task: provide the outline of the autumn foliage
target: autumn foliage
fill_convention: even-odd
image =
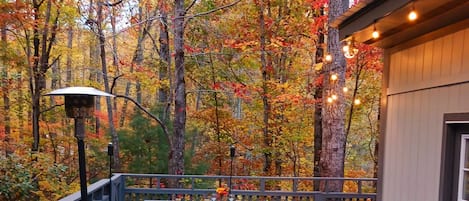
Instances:
[[[47,0],[42,1],[0,1],[1,51],[0,57],[0,200],[55,200],[79,190],[77,145],[74,136],[74,121],[64,115],[63,98],[42,96],[51,90],[69,86],[89,86],[105,90],[103,75],[109,76],[108,85],[116,78],[113,93],[133,98],[161,120],[171,133],[165,133],[160,124],[129,102],[119,98],[111,99],[109,106],[105,98],[97,98],[94,117],[86,120],[87,175],[89,183],[107,177],[108,157],[106,151],[107,144],[112,141],[111,126],[116,130],[119,143],[120,172],[149,173],[168,173],[168,159],[171,155],[175,112],[187,112],[185,127],[184,162],[185,174],[230,174],[229,145],[236,146],[233,175],[312,176],[314,147],[314,106],[322,102],[314,97],[314,89],[327,79],[320,71],[322,64],[315,55],[328,18],[320,12],[327,12],[326,0],[271,1],[267,0],[241,1],[215,0],[185,1],[184,42],[184,78],[186,107],[174,112],[175,64],[174,5],[167,2],[140,0],[101,7],[106,67],[102,68],[97,13],[99,1]],[[347,61],[346,86],[363,101],[353,112],[347,147],[346,176],[371,177],[376,159],[373,148],[377,139],[377,116],[382,66],[381,51],[365,45],[359,45],[359,56]],[[38,150],[34,151],[31,145],[35,142],[33,112],[39,106],[38,130],[39,138]],[[169,39],[162,38],[163,25],[167,24]],[[348,109],[353,104],[352,95],[345,96]],[[169,47],[168,59],[162,58],[165,44]],[[162,11],[168,13],[168,21],[164,24],[161,15]],[[249,189],[251,184],[240,182],[238,188]],[[34,105],[35,97],[39,99],[39,105]],[[347,183],[346,190],[355,188]],[[113,111],[110,118],[108,107]]]

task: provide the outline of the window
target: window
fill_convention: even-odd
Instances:
[[[438,201],[469,201],[469,113],[456,113],[454,114],[444,114],[444,120],[442,144],[441,166],[439,197]]]
[[[461,144],[459,166],[459,173],[458,192],[458,201],[468,201],[469,199],[469,134],[462,134],[461,137]]]

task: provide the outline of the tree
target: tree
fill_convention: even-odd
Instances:
[[[159,61],[160,59],[159,68],[159,76],[160,82],[165,83],[158,91],[158,100],[163,108],[161,117],[164,122],[169,122],[170,114],[171,98],[172,96],[170,95],[172,83],[170,74],[171,70],[170,44],[169,38],[168,27],[168,4],[164,1],[160,1],[158,5],[158,9],[161,17],[159,25],[159,42],[160,46],[159,51]]]
[[[134,173],[167,173],[167,152],[170,151],[166,141],[166,137],[160,126],[155,126],[153,121],[152,123],[150,119],[146,119],[141,112],[136,112],[133,117],[132,121],[130,123],[130,129],[126,130],[122,130],[119,132],[122,146],[122,154],[123,160],[127,166],[127,170]]]
[[[259,30],[260,58],[262,78],[262,90],[261,94],[263,105],[263,129],[264,145],[266,150],[264,154],[265,162],[263,171],[267,174],[269,174],[271,167],[272,157],[272,153],[270,149],[272,145],[272,134],[269,128],[269,121],[271,110],[271,106],[269,100],[268,82],[270,79],[270,74],[268,68],[272,68],[272,65],[267,57],[266,46],[267,41],[266,36],[266,32],[264,15],[265,9],[264,1],[260,1],[258,6],[259,12],[258,16],[259,18]]]
[[[102,74],[104,86],[106,92],[110,92],[110,83],[108,77],[107,63],[106,56],[105,41],[105,36],[103,30],[103,24],[104,20],[103,13],[103,7],[104,3],[102,1],[98,1],[97,17],[96,24],[100,50],[100,61],[102,69]],[[117,133],[114,124],[113,117],[114,119],[113,113],[113,109],[111,101],[111,97],[106,97],[107,114],[109,119],[109,126],[111,138],[112,142],[114,146],[114,155],[113,153],[114,167],[118,170],[120,170],[119,147],[119,141]]]
[[[377,159],[379,141],[377,139],[379,131],[379,110],[381,90],[380,86],[383,64],[381,59],[382,55],[381,49],[367,45],[361,44],[356,44],[358,52],[354,58],[347,60],[348,69],[347,73],[350,77],[347,82],[347,88],[350,89],[347,93],[348,104],[347,124],[346,128],[347,142],[347,146],[346,155],[348,164],[345,168],[352,171],[357,171],[362,170],[367,173],[372,173],[363,176],[368,176],[377,177]]]
[[[134,74],[136,70],[140,69],[144,63],[144,47],[145,41],[150,37],[150,31],[151,27],[155,18],[156,12],[149,6],[144,8],[144,2],[140,2],[138,8],[138,13],[132,18],[135,19],[134,26],[136,31],[137,39],[137,43],[131,60],[129,73]],[[142,92],[141,85],[140,76],[134,76],[138,78],[135,80],[136,98],[136,102],[142,103]],[[124,100],[124,103],[121,109],[122,111],[122,115],[119,122],[120,127],[124,126],[124,122],[126,115],[127,110],[128,100]],[[130,94],[131,81],[127,81],[125,89],[125,96],[129,96]],[[143,17],[147,15],[149,17]]]
[[[32,101],[32,121],[33,139],[32,151],[38,151],[40,138],[39,123],[41,111],[40,102],[42,92],[46,86],[46,72],[56,60],[56,59],[50,64],[52,46],[53,48],[56,37],[57,31],[59,28],[59,19],[60,11],[58,6],[54,15],[52,8],[53,4],[52,0],[42,1],[33,0],[32,2],[34,27],[33,25],[31,30],[25,30],[27,39],[26,44],[27,48],[32,48],[32,53],[30,49],[26,49],[26,54],[29,59],[31,68],[30,75],[30,90]],[[32,39],[33,43],[31,47],[29,39],[31,32],[32,30]],[[44,13],[41,12],[44,8],[44,3],[46,3]]]
[[[346,66],[345,59],[341,51],[338,29],[328,26],[328,32],[327,36],[328,40],[328,51],[331,55],[334,61],[324,66],[324,84],[322,104],[323,105],[322,112],[322,147],[320,163],[321,172],[321,176],[326,177],[343,177],[344,173],[345,149],[346,142],[345,127],[345,104],[344,95],[342,90],[345,85],[345,78]],[[344,12],[344,7],[341,0],[330,0],[328,6],[328,16],[329,24]],[[339,181],[335,181],[333,182],[328,182],[327,190],[331,191],[342,191],[343,182]],[[334,95],[338,98],[333,102],[328,102],[328,98]],[[329,79],[333,75],[337,76],[337,79]],[[322,184],[322,188],[324,188],[326,184]]]
[[[185,70],[185,61],[184,57],[185,53],[184,32],[184,29],[187,22],[185,19],[187,10],[188,10],[197,2],[195,1],[186,9],[184,5],[184,0],[175,0],[174,9],[173,31],[174,35],[174,58],[175,63],[174,106],[173,132],[170,138],[170,142],[171,150],[169,156],[169,174],[184,174],[184,156],[185,140],[186,114],[187,110],[186,95]],[[228,5],[213,9],[209,11],[193,15],[192,17],[207,15],[219,10],[235,5],[238,1],[237,1]]]
[[[184,155],[185,137],[186,115],[186,94],[185,77],[184,50],[184,32],[186,9],[185,11],[184,0],[175,0],[174,15],[174,30],[175,70],[174,109],[173,132],[170,141],[171,148],[169,156],[169,174],[173,174],[177,175],[184,174]]]
[[[6,156],[13,153],[9,145],[9,141],[11,137],[10,116],[9,114],[10,110],[10,97],[9,88],[11,88],[9,75],[7,67],[8,57],[7,52],[9,51],[4,51],[0,61],[2,66],[1,75],[1,86],[3,94],[3,109],[4,118],[3,116],[4,124],[4,132],[3,136],[4,138],[3,142],[5,147],[5,154]],[[3,22],[0,26],[0,40],[2,49],[6,50],[8,48],[7,33],[7,24]]]
[[[328,62],[324,60],[325,55],[325,47],[326,35],[325,31],[327,24],[327,17],[325,14],[327,0],[324,0],[312,2],[313,15],[314,19],[312,26],[314,27],[312,30],[313,34],[317,35],[316,42],[316,48],[313,57],[314,57],[313,68],[317,65],[321,65],[318,69],[314,69],[314,79],[313,84],[311,87],[314,92],[314,99],[317,100],[314,109],[314,150],[313,165],[314,163],[313,176],[316,177],[321,177],[321,171],[320,164],[321,160],[322,142],[322,110],[323,106],[322,102],[323,96],[324,70],[322,67],[324,62]],[[315,181],[313,185],[315,191],[320,191],[320,185],[319,181]]]

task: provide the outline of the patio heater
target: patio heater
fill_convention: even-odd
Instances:
[[[46,94],[46,96],[64,96],[65,100],[65,109],[67,117],[74,119],[75,127],[75,138],[77,139],[79,163],[79,175],[80,181],[81,201],[88,201],[86,174],[85,147],[84,143],[85,133],[85,118],[89,118],[94,114],[95,96],[102,96],[113,97],[114,95],[101,91],[91,87],[69,87],[65,88],[59,89],[53,91]]]

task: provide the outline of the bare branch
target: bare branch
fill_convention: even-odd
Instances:
[[[230,61],[228,65],[228,66],[231,73],[234,77],[237,82],[243,85],[243,87],[247,86],[236,73],[233,69]]]
[[[49,68],[58,62],[61,57],[61,55],[58,55],[52,62],[49,66],[48,64],[48,68]]]
[[[118,4],[122,3],[122,0],[120,0],[114,3],[111,3],[107,2],[103,3],[103,5],[113,7],[113,6],[117,6]]]
[[[51,110],[55,108],[56,107],[58,107],[63,105],[65,104],[57,104],[55,105],[54,105],[40,112],[41,113],[43,113]]]
[[[116,84],[117,80],[118,79],[124,75],[122,74],[120,75],[119,75],[113,78],[113,81],[110,89],[110,93],[113,94],[113,90]]]
[[[115,95],[116,98],[123,98],[130,101],[136,105],[136,106],[153,119],[157,121],[158,124],[162,127],[164,134],[166,137],[168,141],[170,147],[172,147],[171,140],[170,142],[169,132],[167,127],[160,119],[145,108],[138,102],[132,98],[124,95],[119,95],[113,94],[113,90],[115,85],[116,85],[117,79],[118,79],[124,75],[119,75],[114,78],[113,79],[112,85],[110,89],[110,93],[114,95]]]
[[[126,31],[132,28],[133,27],[138,26],[145,23],[150,22],[156,19],[160,19],[162,17],[160,16],[155,16],[157,15],[153,16],[141,21],[130,25],[130,26],[123,28],[115,34],[108,37],[113,37],[125,32]]]
[[[193,0],[191,4],[186,8],[186,12],[187,12],[194,6],[197,1],[198,0]]]
[[[192,18],[208,15],[217,11],[225,9],[233,6],[240,2],[242,0],[236,0],[236,1],[230,4],[216,8],[208,11],[192,15],[186,17],[191,18]]]
[[[150,112],[145,108],[138,102],[132,98],[124,95],[116,95],[114,94],[116,98],[123,98],[128,100],[135,104],[136,106],[153,119],[157,121],[160,126],[161,126],[166,137],[170,146],[171,147],[172,147],[171,142],[169,136],[169,132],[165,124],[156,116]],[[115,78],[114,81],[116,80]]]

